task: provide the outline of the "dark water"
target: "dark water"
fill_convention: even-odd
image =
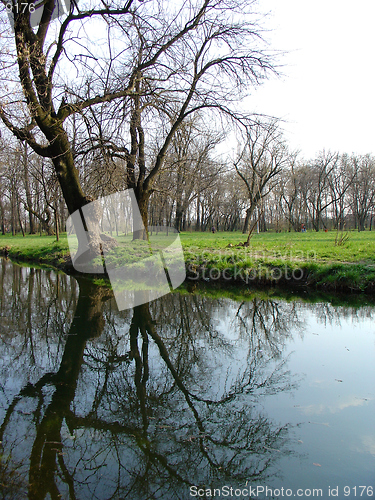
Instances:
[[[309,304],[300,301],[264,300],[254,297],[247,301],[206,298],[200,295],[174,294],[120,313],[109,293],[86,282],[49,271],[19,267],[3,259],[0,270],[0,350],[0,499],[100,499],[277,498],[291,497],[306,498],[372,498],[375,472],[375,365],[374,360],[375,306],[345,307],[322,303]]]

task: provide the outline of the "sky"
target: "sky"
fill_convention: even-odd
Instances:
[[[374,32],[375,0],[280,0],[259,0],[260,11],[271,13],[265,25],[273,31],[265,35],[272,48],[288,52],[280,58],[282,76],[270,79],[255,91],[248,101],[249,110],[282,118],[286,138],[292,150],[300,150],[304,158],[312,158],[322,149],[346,153],[366,154],[375,152],[375,36]]]

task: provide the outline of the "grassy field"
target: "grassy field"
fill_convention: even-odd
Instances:
[[[0,235],[0,248],[3,254],[5,249],[8,249],[9,255],[10,257],[23,259],[41,263],[57,264],[60,260],[61,264],[69,254],[69,249],[66,234],[63,233],[58,243],[55,236],[26,235],[24,238],[22,235],[11,236],[7,235]]]
[[[248,248],[240,246],[247,238],[240,233],[181,233],[180,236],[184,251],[187,271],[190,280],[232,282],[261,284],[299,285],[329,290],[375,291],[375,232],[349,232],[347,241],[340,245],[335,245],[336,232],[279,233],[266,233],[254,234]],[[10,257],[58,267],[63,267],[67,260],[69,252],[66,234],[62,234],[58,243],[54,236],[0,236],[0,249],[7,248]]]
[[[211,253],[229,252],[233,250],[242,252],[246,251],[249,255],[271,258],[281,257],[287,259],[316,260],[322,262],[342,262],[375,264],[375,232],[359,232],[355,231],[347,233],[349,238],[344,244],[339,246],[335,245],[336,231],[322,232],[310,232],[303,233],[266,233],[254,234],[247,249],[240,249],[235,246],[242,242],[246,241],[246,236],[239,232],[229,233],[180,233],[184,249],[188,252],[199,253],[205,250]],[[234,248],[228,246],[234,244]]]

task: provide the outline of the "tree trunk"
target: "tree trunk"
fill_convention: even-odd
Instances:
[[[249,225],[253,210],[252,211],[250,207],[249,209],[246,210],[246,215],[243,228],[243,234],[246,234],[248,231]]]
[[[11,224],[12,236],[15,236],[16,232],[16,224],[15,205],[15,197],[14,192],[12,192],[11,199]]]
[[[197,198],[196,219],[196,231],[200,231],[201,225],[200,207],[200,195],[198,195]]]
[[[182,210],[179,206],[177,209],[176,207],[176,213],[175,226],[176,230],[180,232],[182,229],[182,223],[183,215],[184,215]]]
[[[135,190],[135,195],[137,203],[137,207],[133,207],[133,240],[139,240],[137,239],[148,240],[148,208],[150,193],[146,191],[140,190]]]
[[[366,217],[362,215],[358,217],[358,232],[365,231],[365,221]]]
[[[19,224],[21,229],[22,235],[24,238],[25,236],[25,232],[23,228],[21,217],[20,210],[20,206],[18,202],[17,204],[17,208]]]
[[[64,198],[70,214],[80,209],[86,204],[92,200],[87,198],[84,194],[80,183],[78,171],[75,166],[71,146],[66,133],[61,124],[50,128],[52,128],[51,132],[46,130],[44,132],[49,141],[53,154],[52,160]]]
[[[35,234],[35,228],[34,217],[32,211],[32,198],[30,189],[30,185],[28,172],[27,149],[27,143],[24,143],[24,159],[23,157],[24,165],[24,178],[26,198],[28,212],[29,220],[29,234]]]
[[[55,227],[56,241],[59,241],[59,222],[58,211],[56,207],[54,211]]]
[[[81,265],[103,254],[103,247],[110,248],[117,245],[116,240],[108,237],[102,238],[99,221],[101,217],[100,206],[92,203],[95,199],[84,195],[81,185],[77,168],[75,166],[71,146],[66,133],[61,125],[51,127],[51,132],[44,130],[45,135],[49,139],[53,153],[52,159],[57,176],[69,214],[79,211],[80,217],[85,234],[81,231],[77,231],[78,246],[79,259],[74,262]],[[83,215],[82,208],[91,203],[90,206],[85,212],[85,216]],[[87,250],[87,243],[90,248]]]
[[[5,235],[5,220],[4,207],[1,198],[0,199],[0,203],[1,221],[1,231],[2,235]]]

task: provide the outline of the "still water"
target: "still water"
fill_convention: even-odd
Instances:
[[[0,264],[0,499],[122,499],[257,498],[372,498],[375,473],[375,305],[345,307],[327,302],[310,303],[252,296],[243,301],[176,293],[120,313],[110,293],[83,280],[45,270],[26,268],[2,260]]]

